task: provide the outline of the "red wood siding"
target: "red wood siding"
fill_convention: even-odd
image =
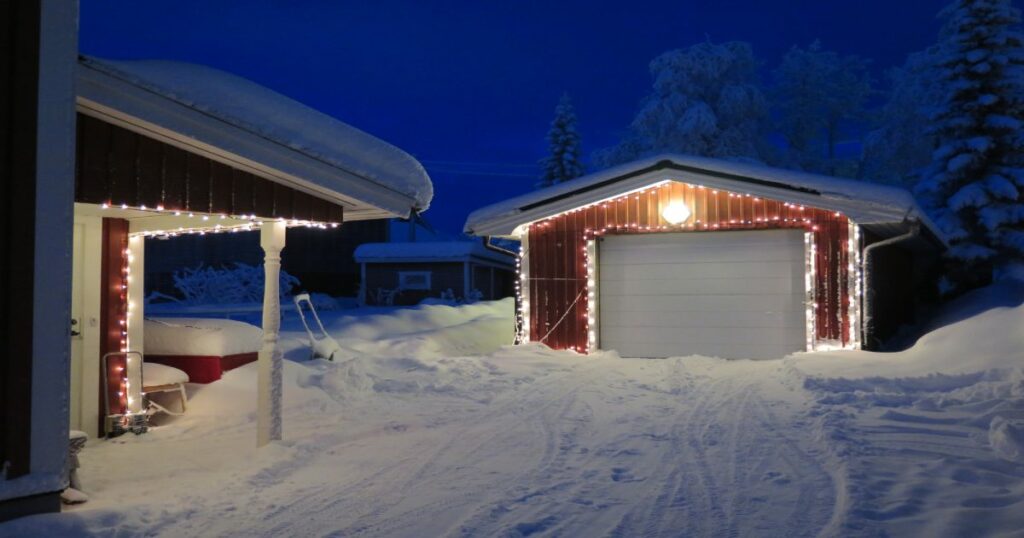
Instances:
[[[100,332],[101,336],[100,349],[101,358],[106,353],[123,351],[127,349],[127,320],[127,258],[129,223],[125,219],[103,218],[101,275],[102,281]],[[106,376],[107,385],[100,390],[100,409],[104,409],[104,393],[109,398],[111,414],[123,414],[126,410],[126,396],[123,385],[125,361],[124,357],[112,357],[107,366]],[[100,432],[104,431],[103,417],[101,417]]]
[[[254,215],[265,218],[279,218],[337,223],[343,222],[343,207],[255,175],[80,113],[77,120],[76,202],[155,208],[235,216]]]
[[[530,339],[541,341],[556,349],[574,349],[582,352],[587,349],[587,297],[585,255],[586,240],[596,235],[668,232],[800,228],[813,232],[817,253],[815,261],[816,276],[815,289],[817,303],[816,334],[818,340],[847,344],[849,335],[847,249],[848,221],[845,216],[829,211],[678,182],[669,182],[605,202],[584,207],[535,223],[529,229],[529,263]],[[691,211],[691,216],[682,225],[672,226],[663,219],[662,210],[668,203],[682,200]]]

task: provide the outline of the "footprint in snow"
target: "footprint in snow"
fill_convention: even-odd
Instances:
[[[637,482],[642,481],[645,479],[636,477],[632,474],[628,468],[619,467],[611,468],[611,479],[615,482]]]
[[[776,471],[768,471],[762,476],[762,481],[769,481],[775,484],[784,485],[790,483],[791,481],[786,475],[780,472]]]

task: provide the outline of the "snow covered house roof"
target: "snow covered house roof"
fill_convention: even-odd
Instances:
[[[81,56],[77,75],[78,111],[186,149],[344,206],[347,220],[408,216],[412,208],[420,212],[428,208],[433,194],[431,181],[421,164],[409,154],[377,138],[307,106],[243,78],[205,66],[169,61],[113,61]]]
[[[358,263],[402,263],[425,262],[467,262],[475,259],[495,262],[511,266],[515,259],[510,255],[486,248],[480,241],[431,241],[427,242],[368,243],[358,246],[353,255]]]
[[[676,180],[769,198],[778,199],[842,213],[859,225],[886,236],[902,233],[904,221],[917,218],[938,242],[945,243],[945,239],[907,190],[865,181],[843,179],[747,163],[677,154],[661,154],[597,172],[479,209],[470,214],[465,225],[465,232],[476,235],[512,236],[519,226],[665,180]]]

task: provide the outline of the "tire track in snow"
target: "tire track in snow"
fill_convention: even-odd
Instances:
[[[659,491],[643,518],[629,517],[633,521],[643,522],[643,527],[623,534],[628,535],[639,533],[650,536],[681,534],[701,534],[713,526],[710,520],[722,517],[716,498],[715,486],[702,458],[701,438],[711,423],[706,417],[712,416],[712,410],[721,408],[725,404],[715,399],[726,381],[720,379],[710,379],[690,385],[690,391],[685,391],[680,379],[683,363],[675,358],[672,373],[673,393],[686,404],[675,403],[677,407],[667,436],[674,442],[667,443],[657,468],[653,470],[654,474],[666,476],[659,486]],[[686,517],[679,517],[681,508]]]
[[[473,505],[490,496],[489,491],[501,486],[487,482],[465,491],[404,510],[396,508],[411,497],[419,486],[429,488],[433,483],[446,481],[453,460],[458,460],[463,467],[471,466],[475,459],[486,466],[488,454],[480,455],[482,448],[489,444],[494,444],[502,432],[494,432],[495,424],[503,424],[500,420],[510,414],[518,414],[519,421],[534,426],[538,425],[534,420],[552,408],[571,400],[580,384],[566,392],[575,378],[586,379],[586,373],[598,366],[592,363],[580,363],[576,367],[533,383],[525,389],[513,391],[496,405],[489,406],[484,413],[474,416],[470,422],[457,425],[454,432],[447,432],[448,440],[432,449],[425,460],[414,457],[410,468],[392,469],[388,475],[413,475],[410,479],[399,480],[403,486],[391,488],[402,493],[395,499],[374,499],[375,508],[359,516],[350,524],[338,531],[345,535],[369,534],[378,535],[402,535],[409,532],[415,534],[421,518]],[[544,450],[535,465],[543,465],[555,451],[554,432],[546,431],[550,424],[559,422],[540,420],[540,433],[532,439],[543,438]],[[520,482],[535,466],[525,466],[523,471],[509,481],[513,483]],[[544,397],[545,392],[560,390],[564,394],[559,398]],[[466,439],[480,439],[467,444]]]
[[[265,534],[372,536],[412,536],[435,535],[493,536],[528,534],[573,535],[588,531],[615,536],[750,536],[768,533],[812,535],[830,518],[833,498],[819,494],[831,484],[816,454],[808,453],[809,439],[789,439],[796,410],[775,401],[774,391],[762,389],[770,368],[754,365],[677,359],[639,363],[595,359],[537,380],[503,394],[476,413],[457,408],[455,418],[436,428],[415,428],[394,434],[399,447],[393,463],[346,484],[330,483],[328,477],[283,502],[273,496],[274,481],[286,480],[287,475],[272,475],[261,501],[275,503],[260,525]],[[317,436],[314,444],[341,454],[365,441],[335,433]],[[366,440],[372,447],[379,435]]]

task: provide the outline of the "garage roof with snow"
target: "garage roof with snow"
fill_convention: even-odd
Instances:
[[[916,202],[911,193],[903,189],[864,181],[843,179],[747,163],[677,154],[661,154],[611,168],[513,198],[478,210],[470,214],[465,225],[465,232],[476,235],[512,236],[519,226],[662,181],[675,180],[764,197],[778,199],[842,213],[859,225],[885,236],[901,233],[907,220],[919,219],[935,241],[945,244],[943,236]]]
[[[215,159],[345,206],[346,221],[409,215],[411,209],[421,212],[429,207],[433,193],[431,181],[421,164],[407,153],[375,137],[298,102],[238,76],[204,66],[170,61],[113,61],[81,57],[78,72],[78,111]]]

